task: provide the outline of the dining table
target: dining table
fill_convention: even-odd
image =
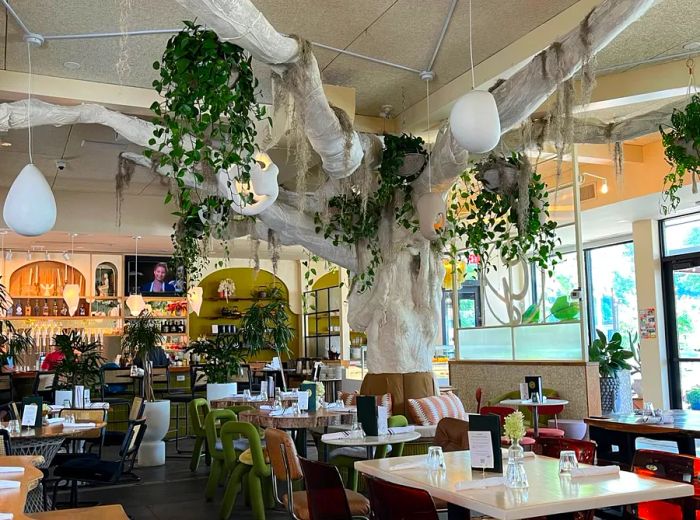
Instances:
[[[253,396],[249,398],[239,394],[233,396],[229,396],[217,399],[211,400],[211,407],[214,409],[222,409],[234,406],[246,405],[258,409],[262,407],[271,406],[274,401],[274,396],[265,400],[261,400]],[[298,401],[298,397],[294,396],[283,396],[281,400],[281,405],[287,407],[292,406],[294,402]]]
[[[570,401],[562,399],[547,398],[545,401],[532,401],[532,399],[507,399],[500,402],[501,405],[520,407],[520,406],[530,408],[532,412],[533,435],[536,439],[539,435],[539,408],[549,406],[567,405]]]
[[[598,444],[598,456],[602,459],[631,466],[636,448],[636,440],[641,437],[658,440],[672,441],[677,444],[679,453],[696,456],[696,439],[700,439],[700,411],[686,410],[672,410],[663,412],[661,417],[654,417],[637,414],[614,414],[607,416],[593,416],[583,419],[588,424],[590,438]]]
[[[341,447],[361,447],[366,449],[366,458],[371,460],[374,456],[374,451],[377,447],[401,443],[410,442],[420,438],[421,434],[415,431],[374,436],[353,437],[351,432],[343,432],[344,436],[339,438],[335,437],[328,438],[327,436],[321,438],[322,442],[326,445]],[[324,459],[327,459],[324,448]]]
[[[265,428],[275,428],[290,431],[295,441],[297,452],[303,457],[307,456],[306,442],[308,429],[319,428],[326,432],[328,426],[341,424],[344,418],[354,416],[356,412],[347,408],[337,409],[339,410],[321,408],[314,412],[306,411],[297,414],[289,413],[291,408],[285,408],[283,412],[274,412],[270,410],[259,409],[241,412],[238,417],[240,421],[244,421]]]
[[[432,496],[448,503],[448,520],[468,520],[472,511],[503,520],[512,520],[577,512],[649,501],[693,496],[694,489],[692,485],[640,475],[624,471],[608,475],[588,476],[577,478],[559,473],[559,459],[534,455],[523,459],[529,483],[527,488],[511,489],[502,484],[489,487],[479,487],[478,481],[502,475],[471,469],[470,451],[445,452],[445,470],[428,470],[426,455],[355,461],[355,469],[361,473],[397,484],[426,490]],[[580,463],[581,468],[590,467]]]

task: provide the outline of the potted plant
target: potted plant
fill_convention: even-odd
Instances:
[[[700,385],[696,385],[686,392],[686,399],[690,406],[691,410],[700,410]]]
[[[191,342],[187,352],[201,356],[206,359],[206,363],[202,366],[202,371],[207,375],[207,397],[209,401],[231,396],[237,394],[237,383],[233,380],[238,374],[244,358],[245,351],[238,334],[218,334],[214,340],[206,339],[201,339]]]
[[[152,377],[152,364],[149,360],[157,349],[161,348],[164,338],[160,331],[160,324],[149,313],[143,312],[136,318],[127,320],[122,338],[122,351],[133,359],[140,359],[143,363],[144,368],[143,381],[144,394],[146,401],[144,411],[147,428],[138,455],[138,461],[141,466],[156,466],[165,464],[165,444],[163,440],[169,429],[170,423],[170,400],[156,400],[153,390]]]
[[[227,278],[219,282],[218,290],[218,294],[220,298],[225,298],[228,303],[228,297],[232,297],[235,293],[235,284],[231,278]]]
[[[596,330],[598,338],[591,343],[589,347],[589,361],[599,363],[600,382],[602,410],[603,414],[609,414],[613,412],[620,383],[618,377],[618,372],[625,370],[630,370],[631,367],[626,360],[633,357],[633,351],[624,349],[622,345],[622,337],[619,332],[615,332],[608,341],[606,334],[599,330]]]
[[[15,366],[23,364],[23,354],[34,347],[34,341],[30,330],[16,331],[13,324],[10,320],[2,320],[2,329],[5,333],[0,333],[0,367],[9,366],[10,358]],[[0,309],[6,313],[12,308],[13,302],[8,294],[5,286],[0,280]]]
[[[81,386],[85,389],[94,389],[100,383],[100,367],[105,360],[100,353],[101,344],[97,341],[89,341],[76,331],[72,331],[68,334],[58,334],[53,338],[56,346],[64,357],[55,368],[55,391],[69,391],[66,397],[70,396],[71,403],[76,406],[81,402],[83,397],[76,394],[76,387]],[[56,403],[60,403],[64,400],[57,396]]]

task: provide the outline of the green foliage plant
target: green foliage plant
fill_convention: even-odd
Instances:
[[[146,399],[149,401],[155,401],[150,373],[148,373],[148,365],[147,360],[149,360],[150,354],[163,345],[164,338],[160,331],[160,324],[151,314],[144,312],[135,318],[126,320],[122,337],[122,353],[129,356],[134,360],[139,359],[143,362],[144,370],[144,384]]]
[[[589,361],[599,363],[599,370],[601,377],[614,377],[617,372],[623,370],[630,370],[632,366],[626,361],[634,356],[633,351],[625,349],[622,345],[622,335],[616,331],[608,342],[607,336],[601,330],[596,330],[597,337],[589,346]]]
[[[64,357],[55,368],[56,380],[56,388],[61,389],[68,389],[73,388],[77,385],[81,385],[87,388],[95,388],[100,380],[100,367],[105,360],[100,353],[101,344],[97,341],[88,341],[76,331],[72,331],[68,334],[59,334],[54,337],[55,345]]]
[[[208,383],[221,384],[229,383],[238,372],[244,360],[245,351],[241,343],[239,335],[229,334],[219,334],[213,339],[199,339],[190,343],[187,352],[206,357],[206,363],[201,367],[206,375]]]
[[[232,43],[220,41],[215,33],[191,22],[185,22],[185,29],[170,38],[161,60],[154,63],[153,67],[160,75],[152,84],[156,91],[163,99],[162,103],[155,102],[150,106],[158,124],[148,144],[157,151],[149,150],[145,154],[155,160],[157,166],[170,168],[173,182],[166,198],[166,205],[174,198],[178,207],[175,215],[179,218],[173,237],[176,258],[192,277],[207,263],[204,251],[209,237],[220,238],[231,215],[230,201],[223,197],[202,196],[198,190],[188,185],[193,179],[198,185],[213,180],[218,170],[238,171],[237,176],[244,186],[249,187],[252,158],[256,150],[255,142],[256,132],[252,118],[259,120],[265,119],[265,108],[255,101],[255,92],[258,84],[253,74],[251,58],[243,49]],[[252,202],[252,193],[248,193],[246,201]],[[230,178],[227,185],[231,187],[234,180]]]
[[[246,310],[241,323],[241,330],[245,344],[250,354],[254,355],[265,349],[273,349],[280,358],[282,354],[290,355],[289,342],[294,338],[294,331],[289,321],[287,302],[281,299],[275,299],[265,303],[261,302],[255,302]]]
[[[671,127],[666,133],[660,125],[660,131],[667,161],[673,168],[664,178],[664,185],[662,194],[661,209],[664,215],[674,211],[680,202],[678,192],[683,186],[686,172],[690,172],[693,176],[700,175],[700,95],[695,94],[688,105],[682,110],[674,110],[671,119]]]
[[[686,400],[689,404],[693,410],[700,410],[700,386],[696,385],[690,389],[686,393]]]

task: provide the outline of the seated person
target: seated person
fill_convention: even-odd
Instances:
[[[105,394],[118,394],[127,392],[127,384],[118,384],[112,383],[110,384],[105,384]],[[108,362],[103,365],[102,368],[107,369],[117,369],[121,368],[117,363],[112,361],[113,362]]]
[[[148,360],[152,362],[154,367],[166,367],[170,365],[170,360],[168,356],[162,347],[158,347],[148,353]],[[139,368],[143,368],[143,360],[139,357],[137,357],[134,362]]]
[[[44,357],[44,359],[41,365],[41,371],[53,371],[60,363],[64,359],[64,355],[56,344],[52,346],[52,351]]]

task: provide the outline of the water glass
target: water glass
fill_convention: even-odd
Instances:
[[[643,415],[645,416],[652,417],[655,415],[655,411],[654,407],[653,402],[644,402],[643,409]]]
[[[344,401],[343,403],[342,399],[337,399],[335,402],[335,407],[338,408],[344,408]]]
[[[17,434],[20,433],[21,429],[21,425],[19,420],[10,420],[9,422],[8,429],[9,433],[13,433]]]
[[[249,389],[245,389],[243,392],[244,401],[245,400],[247,401],[251,400],[251,392]]]
[[[541,401],[540,395],[539,392],[534,392],[531,397],[533,403],[540,403]]]
[[[273,410],[278,411],[282,409],[282,407],[281,400],[276,398],[275,399],[273,405]]]
[[[301,414],[300,408],[298,402],[294,402],[293,405],[293,415],[297,416]]]
[[[259,399],[262,401],[267,401],[268,399],[267,393],[265,389],[261,388],[259,396]]]
[[[75,417],[73,414],[69,414],[65,416],[65,419],[64,423],[67,424],[74,424],[75,422]]]
[[[575,451],[571,450],[561,450],[560,455],[559,470],[560,474],[566,474],[570,473],[572,469],[578,468],[578,463]]]
[[[356,439],[360,439],[365,437],[365,434],[361,423],[354,421],[352,424],[350,434],[350,438]]]
[[[427,462],[428,460],[428,468],[433,471],[445,469],[445,464],[444,455],[441,446],[430,446],[428,449]]]
[[[65,399],[63,402],[63,407],[66,408],[70,408],[71,406],[71,401],[69,399]]]

